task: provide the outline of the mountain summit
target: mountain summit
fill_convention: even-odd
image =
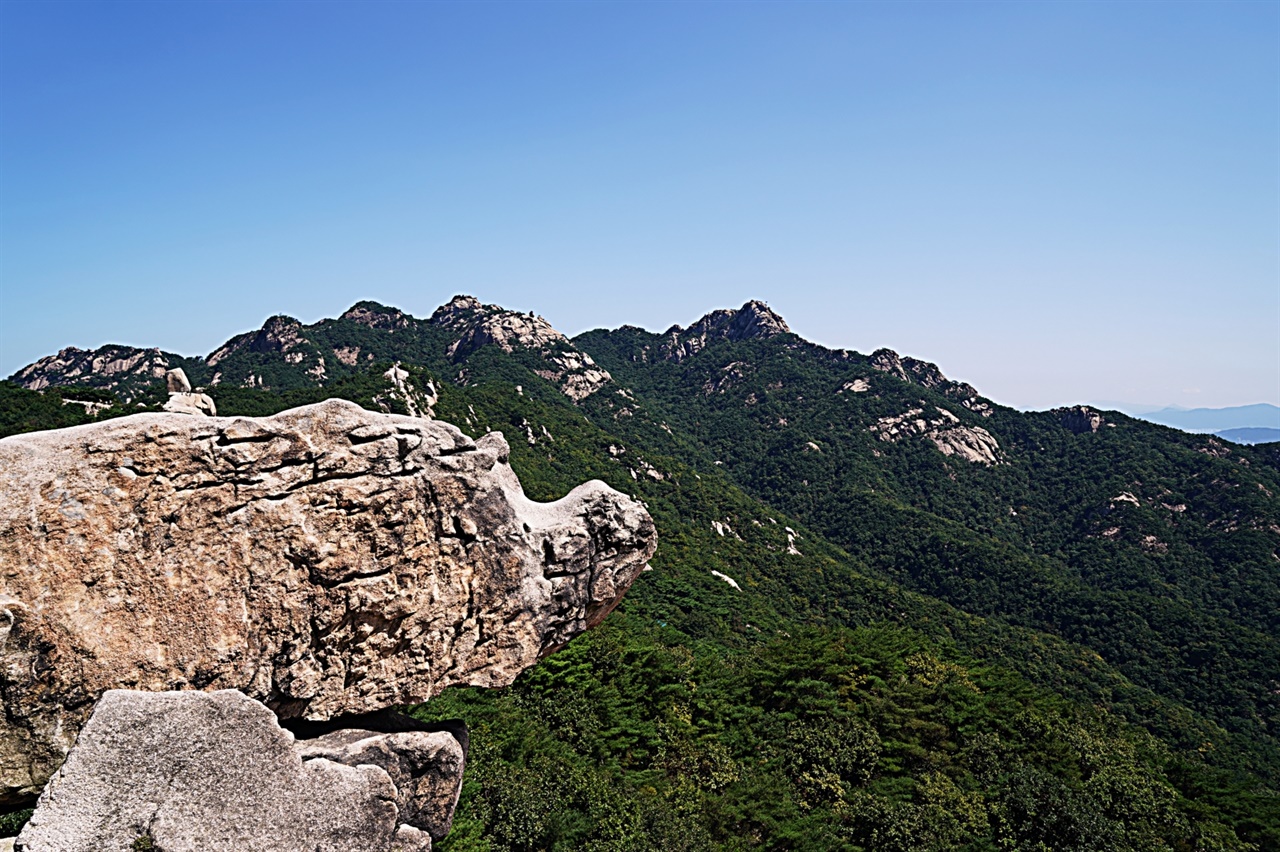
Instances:
[[[754,338],[765,338],[792,332],[783,318],[761,301],[751,299],[738,310],[720,309],[708,313],[685,329],[675,324],[662,335],[666,340],[663,349],[665,357],[678,361],[685,359],[704,349],[711,343],[722,340],[739,341]]]

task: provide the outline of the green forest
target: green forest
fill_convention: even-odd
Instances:
[[[315,353],[356,350],[374,355],[316,382],[272,350],[245,346],[213,367],[193,359],[183,369],[215,399],[220,415],[263,415],[338,395],[374,410],[408,413],[384,372],[399,361],[414,388],[434,390],[434,414],[474,436],[500,430],[511,445],[511,462],[531,498],[549,500],[594,477],[645,502],[659,527],[659,553],[611,617],[501,690],[453,689],[407,712],[426,720],[461,718],[472,731],[466,778],[454,828],[441,850],[1280,850],[1280,510],[1280,448],[1239,447],[1106,413],[1098,431],[1074,432],[1054,412],[1022,413],[970,396],[967,386],[922,382],[881,371],[864,355],[827,350],[789,335],[712,343],[686,359],[661,358],[664,337],[633,329],[592,332],[571,341],[611,373],[614,383],[576,404],[544,377],[546,352],[485,346],[455,360],[444,329],[417,320],[379,329],[340,318],[302,328]],[[137,381],[106,388],[89,383],[35,391],[0,382],[0,436],[159,408],[163,383]],[[987,466],[944,454],[924,435],[883,441],[871,426],[914,409],[945,409],[961,426],[986,430],[999,443],[999,463]],[[19,812],[0,819],[0,837],[26,818]],[[75,395],[88,394],[108,407],[91,414]]]

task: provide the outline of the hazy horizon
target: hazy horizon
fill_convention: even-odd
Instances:
[[[767,301],[804,338],[866,353],[883,346],[932,362],[997,401],[1028,409],[1107,399],[1154,406],[1219,407],[1280,400],[1280,5],[1248,3],[501,3],[7,3],[0,6],[0,376],[64,347],[116,342],[200,355],[279,312],[312,322],[370,298],[424,317],[457,292],[545,316],[565,334],[628,323],[658,331],[755,298]]]

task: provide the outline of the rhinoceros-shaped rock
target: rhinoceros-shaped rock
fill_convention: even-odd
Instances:
[[[508,446],[497,432],[474,441],[444,422],[369,412],[345,401],[332,400],[263,418],[203,417],[154,413],[0,440],[0,740],[0,804],[34,797],[62,761],[100,695],[115,688],[149,691],[238,689],[282,717],[320,720],[426,700],[452,684],[499,687],[606,615],[645,566],[656,546],[654,523],[641,505],[595,480],[553,503],[528,501],[508,463]]]

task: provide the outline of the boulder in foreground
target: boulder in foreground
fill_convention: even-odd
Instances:
[[[414,823],[420,812],[406,814],[401,805],[421,786],[442,793],[448,809],[433,813],[437,837],[447,833],[462,777],[462,746],[447,732],[359,733],[360,748],[319,756],[280,727],[268,708],[236,691],[147,693],[113,689],[104,694],[65,762],[42,794],[35,813],[16,841],[16,852],[97,852],[145,847],[172,852],[228,852],[253,849],[263,852],[430,852],[433,835]]]
[[[0,692],[6,712],[0,719],[0,803],[29,801],[57,769],[100,695],[115,688],[149,691],[238,689],[284,718],[320,720],[427,700],[451,684],[501,686],[607,614],[646,565],[657,544],[653,522],[640,504],[596,481],[583,484],[556,503],[528,501],[508,463],[508,446],[496,432],[474,441],[447,423],[366,411],[351,403],[332,400],[264,418],[193,417],[177,414],[148,414],[0,440]]]

